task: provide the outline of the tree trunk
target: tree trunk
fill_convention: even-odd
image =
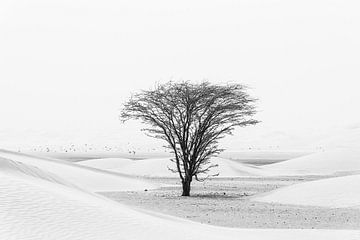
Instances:
[[[190,196],[191,183],[191,179],[187,178],[186,178],[182,181],[183,193],[182,191],[182,196]]]

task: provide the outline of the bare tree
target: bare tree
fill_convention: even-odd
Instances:
[[[124,104],[120,118],[124,121],[131,119],[137,119],[149,125],[149,128],[143,129],[149,136],[160,139],[165,140],[167,144],[166,148],[170,148],[175,158],[171,160],[176,163],[176,169],[169,169],[172,171],[177,172],[181,180],[183,189],[182,196],[190,196],[190,189],[193,178],[199,181],[204,180],[209,177],[208,173],[210,169],[218,165],[210,164],[210,158],[218,154],[223,150],[218,147],[218,141],[226,135],[231,134],[236,126],[243,126],[252,125],[259,122],[251,118],[256,113],[255,108],[256,99],[249,96],[246,91],[247,89],[244,85],[238,84],[219,85],[206,82],[195,84],[187,81],[178,83],[170,82],[156,86],[154,90],[142,91],[134,95]]]

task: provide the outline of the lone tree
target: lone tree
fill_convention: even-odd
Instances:
[[[226,135],[231,134],[235,127],[251,125],[259,123],[251,117],[256,113],[255,108],[256,99],[249,96],[246,91],[247,89],[244,85],[238,84],[219,85],[206,82],[195,84],[187,81],[178,83],[170,82],[156,86],[154,90],[142,91],[134,95],[125,103],[121,112],[120,119],[124,121],[131,119],[137,119],[149,125],[149,128],[143,129],[149,136],[160,139],[165,140],[167,144],[166,147],[171,149],[175,158],[171,160],[176,163],[176,169],[168,169],[174,172],[177,172],[181,180],[183,189],[182,196],[190,196],[190,189],[193,178],[199,181],[204,180],[209,177],[209,170],[218,165],[210,163],[210,158],[218,154],[223,150],[218,147],[218,141]]]

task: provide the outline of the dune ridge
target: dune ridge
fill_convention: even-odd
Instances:
[[[356,174],[360,173],[360,150],[352,148],[348,149],[339,149],[314,153],[276,163],[260,166],[242,163],[218,157],[214,157],[210,160],[212,164],[217,164],[218,168],[213,168],[209,171],[209,175],[219,174],[219,177],[269,176],[267,177],[286,176],[317,175],[343,175]],[[128,175],[133,176],[173,178],[178,177],[177,173],[174,173],[168,170],[169,167],[175,170],[175,165],[169,158],[165,158],[138,160],[122,159],[112,158],[110,159],[104,159],[86,160],[79,163],[81,165]]]
[[[360,173],[360,150],[353,148],[347,149],[338,149],[315,153],[300,157],[277,163],[266,165],[262,167],[262,169],[272,175],[323,175]]]
[[[154,177],[169,178],[177,178],[179,174],[169,171],[169,168],[176,169],[175,163],[171,162],[169,158],[148,159],[142,160],[127,160],[119,159],[117,162],[117,159],[108,159],[104,159],[88,160],[77,163],[85,166],[92,167],[120,173],[132,176]],[[215,175],[219,174],[218,177],[227,177],[250,176],[266,175],[267,173],[263,171],[260,167],[247,165],[230,160],[218,157],[213,157],[211,160],[211,164],[217,164],[218,167],[209,169],[211,170],[207,173],[210,175]]]

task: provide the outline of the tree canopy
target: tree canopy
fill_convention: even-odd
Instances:
[[[208,82],[204,82],[197,84],[187,81],[179,83],[171,82],[157,85],[153,90],[144,90],[133,95],[124,105],[121,114],[121,119],[124,121],[131,119],[137,119],[148,125],[148,128],[143,129],[149,136],[163,140],[167,143],[166,147],[170,148],[174,155],[173,161],[176,163],[176,169],[169,169],[178,173],[183,185],[183,196],[189,196],[190,192],[190,185],[193,177],[197,180],[207,179],[209,170],[217,165],[210,163],[210,158],[220,153],[223,149],[219,148],[218,141],[225,136],[232,133],[235,127],[242,127],[259,123],[253,117],[256,112],[255,107],[256,99],[249,96],[246,86],[239,84],[212,84]]]

